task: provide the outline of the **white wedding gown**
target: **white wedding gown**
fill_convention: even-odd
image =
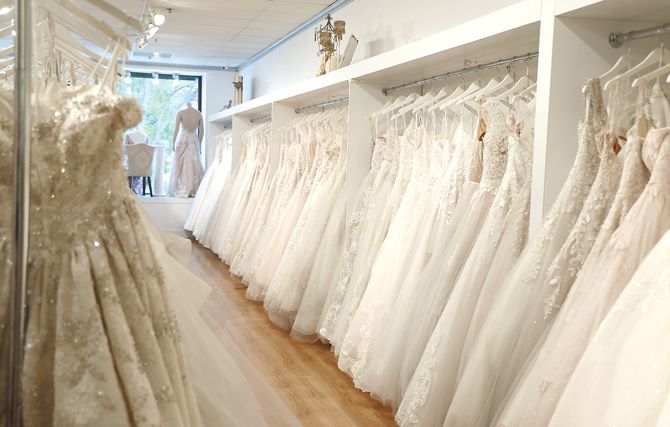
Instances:
[[[601,324],[578,364],[564,391],[550,422],[549,427],[607,427],[615,425],[622,427],[664,427],[670,425],[670,376],[667,361],[670,357],[670,343],[668,339],[670,320],[670,233],[666,232],[642,263],[635,274]],[[670,183],[667,179],[670,175],[666,174],[666,181],[661,183],[667,193]],[[666,137],[665,145],[670,144],[670,140]],[[666,158],[665,169],[670,159]]]
[[[513,228],[513,220],[510,216],[528,205],[529,194],[532,135],[531,115],[526,108],[518,126],[524,126],[522,137],[510,135],[499,105],[484,106],[488,111],[484,146],[485,152],[483,177],[479,188],[470,203],[469,214],[459,226],[462,230],[474,227],[475,232],[457,234],[445,253],[442,270],[437,279],[430,277],[421,294],[420,304],[406,333],[411,336],[406,342],[407,354],[404,358],[400,379],[406,388],[401,405],[396,415],[397,422],[401,425],[410,425],[421,419],[424,412],[435,412],[432,406],[446,407],[453,392],[458,374],[461,351],[471,317],[477,302],[484,279],[499,246],[506,247],[509,243],[501,241],[503,236],[517,238],[504,233],[507,227]],[[478,207],[483,211],[484,219],[479,219],[472,211]],[[423,353],[420,362],[416,356],[418,351]],[[430,425],[431,419],[423,419],[423,423]],[[443,289],[454,289],[449,294]],[[517,197],[523,193],[528,197]],[[460,251],[461,257],[454,258]]]
[[[169,182],[168,195],[172,197],[186,198],[195,196],[204,174],[203,167],[200,158],[200,141],[196,129],[188,129],[182,126],[176,143]]]
[[[135,197],[128,189],[122,165],[121,133],[141,121],[141,108],[132,100],[116,96],[103,87],[84,87],[72,92],[52,85],[39,94],[32,155],[31,241],[28,284],[26,345],[22,379],[25,426],[89,426],[160,425],[165,426],[274,425],[276,420],[289,425],[297,423],[279,402],[259,401],[251,388],[242,359],[235,361],[233,344],[219,341],[197,312],[208,288],[167,254],[185,253],[179,242],[160,243],[145,222]],[[82,186],[93,174],[105,174],[105,186]]]
[[[651,196],[650,190],[642,191],[649,178],[649,173],[642,160],[641,151],[643,146],[639,131],[643,131],[646,118],[640,117],[635,127],[628,132],[626,144],[620,156],[624,155],[624,167],[620,185],[609,213],[601,229],[591,252],[537,355],[521,375],[499,420],[499,424],[508,426],[547,425],[565,385],[597,326],[645,254],[670,224],[666,219],[669,206],[663,204],[662,199]],[[611,131],[604,135],[606,144],[612,144],[611,135],[621,135],[621,126],[626,126],[630,118],[626,117],[623,123],[609,124]],[[629,105],[631,100],[614,98],[615,104]]]
[[[210,219],[215,202],[230,174],[231,158],[231,142],[228,134],[224,134],[221,138],[218,139],[215,158],[210,166],[207,170],[199,188],[193,203],[190,214],[185,223],[184,229],[190,231],[195,235],[200,235],[203,228]]]
[[[527,352],[532,350],[537,329],[528,324],[529,318],[539,308],[542,313],[545,287],[541,286],[551,265],[569,236],[579,217],[595,178],[599,162],[599,157],[594,135],[605,123],[605,112],[598,79],[588,81],[586,95],[586,116],[579,129],[579,145],[574,165],[536,240],[528,246],[507,275],[501,276],[500,289],[480,331],[472,331],[479,335],[467,359],[463,359],[460,377],[450,405],[439,406],[424,414],[437,423],[444,421],[445,425],[471,427],[489,424],[512,382],[524,362]]]

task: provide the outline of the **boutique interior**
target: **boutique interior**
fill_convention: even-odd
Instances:
[[[0,0],[0,255],[0,424],[4,426],[154,426],[651,427],[670,427],[670,3],[666,0],[413,0]]]

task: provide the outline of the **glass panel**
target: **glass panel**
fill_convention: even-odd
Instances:
[[[148,137],[148,143],[158,147],[154,160],[154,169],[152,177],[154,184],[154,195],[165,195],[168,189],[169,179],[173,158],[172,141],[176,115],[189,101],[196,108],[200,109],[200,77],[194,76],[180,76],[177,80],[171,75],[161,75],[155,79],[156,74],[142,73],[132,73],[120,83],[118,90],[120,94],[135,97],[145,113],[142,123],[137,127],[128,131],[126,135],[126,142],[130,143],[128,136],[139,130]],[[142,194],[141,182],[138,178],[132,185],[135,192]]]

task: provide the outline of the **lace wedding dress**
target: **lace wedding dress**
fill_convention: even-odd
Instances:
[[[286,329],[291,329],[310,277],[310,273],[315,261],[320,241],[323,237],[331,215],[344,216],[343,196],[345,183],[345,166],[346,148],[344,144],[346,128],[341,121],[334,125],[323,123],[316,128],[318,141],[316,159],[317,165],[313,182],[301,213],[291,234],[276,271],[269,283],[264,305],[274,323]]]
[[[413,161],[411,177],[384,241],[380,248],[370,274],[370,278],[357,310],[351,321],[343,342],[338,362],[340,369],[350,374],[354,379],[356,386],[365,390],[364,370],[368,362],[368,351],[374,331],[379,330],[384,324],[392,304],[396,297],[407,267],[408,253],[416,242],[416,230],[429,202],[427,185],[432,182],[429,172],[430,156],[430,145],[425,138],[425,129],[421,127],[414,127],[407,134],[401,146],[413,154],[408,156]]]
[[[666,362],[670,356],[670,342],[667,338],[670,321],[670,268],[670,233],[666,233],[644,260],[603,321],[583,355],[565,389],[549,424],[552,427],[572,426],[577,427],[602,427],[615,425],[625,427],[652,426],[660,427],[667,426],[670,419],[669,407],[670,397],[669,374]],[[670,182],[667,173],[665,182],[658,182],[666,196]],[[658,163],[657,167],[667,168],[668,160],[666,156],[664,166]],[[665,147],[670,144],[666,129]]]
[[[187,129],[182,126],[179,137],[177,141],[173,158],[171,173],[169,181],[168,195],[172,197],[178,197],[185,198],[195,196],[204,174],[203,167],[200,160],[200,141],[197,133],[197,129]]]
[[[370,260],[374,260],[386,234],[400,198],[397,194],[404,190],[408,180],[403,177],[409,174],[407,164],[400,167],[398,136],[391,133],[385,138],[378,139],[375,145],[371,163],[371,169],[366,182],[370,182],[369,186],[364,182],[362,194],[348,226],[348,235],[336,275],[336,280],[332,286],[322,314],[319,333],[322,338],[331,343],[333,352],[338,355],[350,321],[353,316],[367,285],[372,266]]]
[[[527,206],[530,193],[531,133],[532,123],[519,123],[519,127],[524,127],[522,136],[510,136],[499,105],[488,106],[487,134],[484,139],[485,157],[482,183],[469,206],[492,206],[484,209],[484,221],[471,214],[461,226],[482,228],[473,237],[467,238],[467,234],[458,236],[448,247],[441,277],[434,283],[430,280],[421,294],[420,301],[424,301],[417,310],[408,332],[412,337],[406,340],[407,352],[402,368],[401,385],[408,387],[395,418],[401,426],[421,420],[431,426],[432,418],[421,418],[424,413],[439,413],[433,407],[444,407],[449,401],[454,389],[458,371],[462,346],[468,326],[489,266],[500,246],[505,247],[509,244],[501,241],[503,236],[517,238],[505,234],[505,229],[513,224],[512,214]],[[519,115],[519,121],[532,119],[531,114]],[[463,252],[462,258],[453,259],[454,253]],[[454,289],[449,296],[442,288]],[[417,352],[423,352],[420,362],[416,356]],[[527,198],[519,198],[518,194],[526,194]],[[408,375],[412,381],[405,380]]]
[[[159,242],[129,189],[122,165],[121,133],[141,121],[141,110],[134,101],[116,96],[103,87],[85,87],[72,92],[53,85],[40,94],[33,143],[31,191],[31,236],[28,287],[26,344],[22,378],[25,426],[118,426],[129,425],[198,426],[239,425],[298,424],[278,400],[259,401],[256,386],[252,392],[243,357],[235,359],[233,342],[222,344],[197,313],[208,289],[170,255],[185,252],[176,242]],[[105,174],[105,188],[80,186],[94,174]],[[3,125],[0,135],[12,133]]]
[[[576,224],[596,176],[599,158],[595,135],[605,122],[605,112],[598,79],[588,81],[585,95],[586,107],[586,116],[579,129],[579,145],[576,159],[568,178],[550,212],[537,239],[528,246],[501,285],[500,290],[467,360],[463,360],[461,374],[450,406],[444,418],[446,405],[436,409],[437,413],[426,414],[437,422],[444,420],[446,425],[470,427],[489,424],[525,358],[535,343],[525,338],[534,338],[536,329],[528,324],[528,319],[539,307],[542,314],[547,285],[541,286],[552,264]]]
[[[641,158],[642,141],[636,126],[628,132],[623,150],[619,155],[624,161],[620,184],[609,212],[595,240],[593,248],[549,331],[547,337],[535,356],[520,376],[498,421],[498,425],[547,425],[564,386],[589,340],[593,330],[607,311],[614,298],[606,293],[617,294],[617,289],[607,277],[612,272],[623,279],[627,274],[610,266],[631,266],[640,260],[629,251],[637,251],[640,247],[632,245],[623,251],[619,245],[628,234],[625,227],[638,227],[642,207],[636,202],[649,178],[649,173]],[[609,131],[601,135],[607,149],[612,147],[630,121],[628,112],[630,101],[627,97],[629,82],[622,82],[610,96]],[[641,117],[637,124],[647,120]],[[612,151],[608,150],[604,154],[611,155]],[[639,229],[633,234],[645,232]],[[643,115],[643,108],[638,110]]]

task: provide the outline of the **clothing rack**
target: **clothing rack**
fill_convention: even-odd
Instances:
[[[308,106],[295,109],[295,114],[302,114],[308,111],[329,108],[327,107],[332,107],[348,103],[349,99],[348,97],[346,98],[342,98]]]
[[[425,85],[427,83],[431,83],[435,81],[446,79],[453,77],[458,77],[467,74],[476,73],[482,70],[510,64],[516,62],[526,61],[538,57],[539,53],[537,52],[532,52],[523,55],[502,59],[496,61],[463,68],[459,70],[453,71],[408,83],[382,89],[383,95],[388,95],[392,92],[412,87]]]
[[[15,45],[15,96],[14,103],[16,115],[14,126],[14,160],[15,164],[14,183],[14,232],[12,236],[13,264],[13,279],[10,287],[8,336],[9,354],[8,358],[7,401],[7,426],[20,427],[22,423],[21,392],[21,378],[25,332],[25,304],[28,268],[29,224],[30,163],[31,109],[31,84],[32,54],[31,44],[32,32],[32,0],[16,0],[15,28],[16,32]]]
[[[658,26],[645,29],[632,31],[623,33],[621,32],[613,32],[609,34],[609,41],[610,45],[616,48],[621,47],[625,43],[634,40],[656,36],[660,36],[666,34],[670,34],[670,23],[665,23],[665,24]]]
[[[260,117],[252,118],[250,121],[250,123],[257,123],[271,121],[272,117],[271,113],[267,115],[259,116]]]

